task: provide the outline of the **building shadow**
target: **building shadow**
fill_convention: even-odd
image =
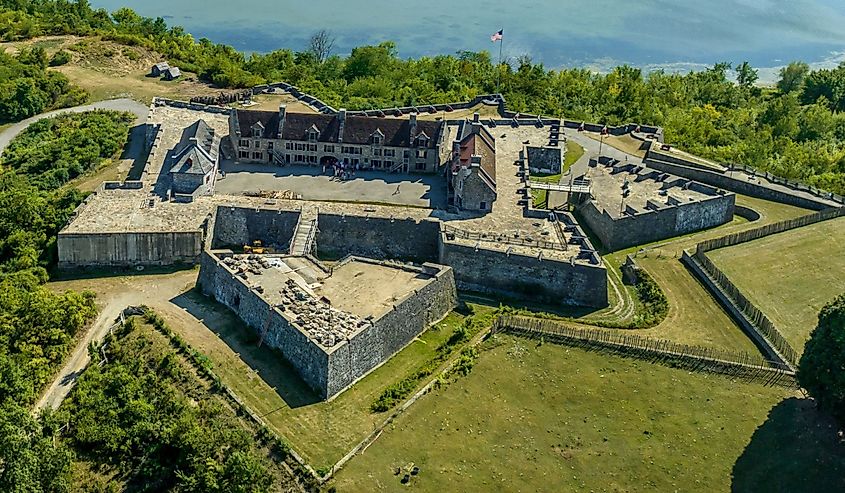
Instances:
[[[129,139],[119,159],[133,161],[127,176],[127,180],[140,180],[144,170],[145,163],[148,158],[149,152],[145,145],[146,137],[146,125],[137,125],[130,130]]]
[[[137,276],[166,275],[189,270],[196,269],[193,264],[180,263],[168,266],[147,266],[142,268],[122,267],[100,267],[82,268],[69,270],[65,269],[61,270],[54,266],[49,272],[51,282],[80,280],[85,279],[95,279],[116,277]]]
[[[258,347],[258,335],[225,306],[203,295],[197,287],[170,299],[170,302],[186,311],[216,335],[270,387],[275,391],[290,408],[297,408],[322,402],[300,377],[280,352],[267,346]]]
[[[793,397],[782,401],[771,409],[765,422],[757,428],[749,444],[734,465],[732,473],[732,491],[736,493],[757,492],[778,493],[845,492],[845,443],[840,443],[837,434],[838,427],[831,417],[818,411],[812,400]]]

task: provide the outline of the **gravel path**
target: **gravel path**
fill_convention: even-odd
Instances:
[[[0,132],[0,156],[14,138],[34,122],[60,114],[67,113],[78,113],[100,109],[122,111],[126,111],[132,113],[136,116],[135,125],[137,125],[145,122],[149,111],[148,107],[131,99],[124,98],[98,102],[69,108],[65,108],[40,114],[19,122]]]

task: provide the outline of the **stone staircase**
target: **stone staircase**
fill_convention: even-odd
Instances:
[[[291,244],[289,254],[295,256],[302,256],[313,252],[317,229],[318,208],[314,207],[303,207],[301,211],[300,216]]]

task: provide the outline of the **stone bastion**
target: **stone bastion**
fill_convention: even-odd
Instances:
[[[452,268],[430,263],[415,265],[350,256],[329,268],[312,258],[275,254],[236,254],[229,250],[208,250],[203,252],[198,283],[202,291],[235,312],[256,333],[259,343],[278,350],[321,399],[331,399],[389,359],[432,324],[446,316],[456,305],[456,288]]]

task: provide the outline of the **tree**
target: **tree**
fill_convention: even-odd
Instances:
[[[735,68],[737,76],[737,82],[740,87],[751,88],[758,79],[758,71],[752,68],[749,62],[745,61]]]
[[[804,62],[797,61],[789,63],[786,67],[783,67],[780,71],[780,79],[777,83],[777,87],[781,92],[786,93],[792,92],[798,90],[803,86],[804,80],[809,72],[809,65]]]
[[[323,29],[313,34],[310,39],[308,52],[312,54],[319,63],[323,63],[331,54],[335,41],[335,37],[327,30]]]
[[[842,294],[828,304],[821,310],[817,327],[813,331],[805,346],[800,362],[797,376],[799,384],[804,388],[818,401],[820,408],[830,413],[841,421],[845,421],[845,294]]]

